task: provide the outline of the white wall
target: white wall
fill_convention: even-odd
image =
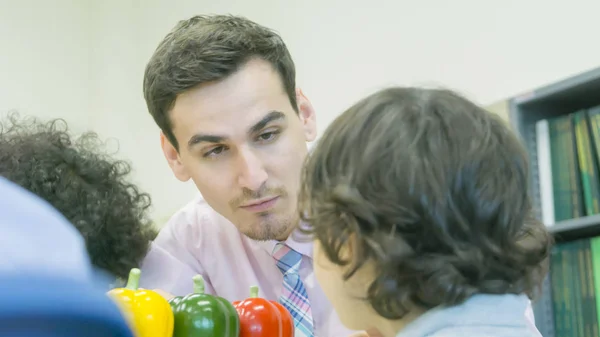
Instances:
[[[31,0],[0,0],[0,116],[14,109],[23,115],[29,114],[45,118],[54,118],[59,117],[68,119],[73,129],[80,130],[88,127],[89,110],[89,27],[88,23],[89,7],[86,1],[70,0],[38,1]]]
[[[153,199],[153,214],[161,224],[170,214],[198,193],[191,183],[184,184],[175,179],[162,155],[159,140],[159,130],[147,111],[142,91],[142,81],[145,64],[153,49],[142,48],[148,39],[144,25],[144,11],[139,9],[135,1],[108,0],[110,1],[93,1],[91,9],[94,14],[91,21],[92,49],[91,67],[92,71],[92,89],[91,104],[92,124],[95,130],[105,136],[117,139],[120,146],[119,157],[132,161],[134,172],[133,180],[144,190],[150,193]]]
[[[186,0],[90,1],[88,10],[90,39],[88,112],[92,115],[91,125],[104,135],[117,138],[121,144],[121,156],[131,160],[136,170],[135,180],[154,197],[155,216],[161,221],[197,193],[191,184],[182,184],[173,178],[159,149],[158,131],[146,110],[142,95],[142,74],[147,60],[158,43],[177,21],[199,13],[226,13],[241,14],[279,31],[287,42],[297,64],[298,82],[318,110],[321,131],[345,108],[361,97],[383,86],[393,84],[447,85],[459,90],[481,104],[487,104],[600,65],[600,45],[597,41],[597,14],[600,10],[598,0],[508,0],[500,1],[460,0],[385,1],[331,0],[280,1],[276,0],[230,1]],[[75,111],[78,106],[85,107],[85,85],[69,90],[82,95],[75,99],[66,93],[59,99],[53,99],[59,86],[53,85],[55,78],[39,80],[38,75],[63,60],[38,58],[31,77],[18,80],[11,103],[37,107],[35,111],[56,111],[56,107],[66,106]],[[82,33],[78,29],[68,32],[68,27],[76,27],[83,19],[66,15],[77,13],[86,18],[83,8],[53,12],[63,18],[62,26],[71,37],[72,50],[77,50]],[[70,84],[84,79],[85,62],[76,57],[85,53],[70,55],[68,64],[80,65],[58,80]],[[24,94],[28,82],[49,91],[42,97]],[[22,68],[29,66],[21,59],[23,48],[11,54],[11,62]],[[31,31],[41,23],[26,25]],[[49,104],[52,109],[41,109]]]

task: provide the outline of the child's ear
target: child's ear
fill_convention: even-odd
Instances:
[[[342,261],[346,261],[349,263],[345,266],[349,270],[353,270],[356,266],[361,265],[357,271],[357,275],[361,269],[364,269],[364,266],[368,261],[365,260],[367,255],[365,253],[364,241],[362,242],[360,241],[365,239],[360,237],[355,233],[353,233],[348,236],[348,240],[346,242],[341,248],[339,254]]]
[[[355,261],[360,255],[360,248],[358,240],[357,235],[353,233],[354,234],[350,234],[348,239],[346,243],[342,248],[340,252],[340,256],[344,259],[342,260],[351,261]]]

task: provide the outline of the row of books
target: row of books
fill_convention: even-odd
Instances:
[[[560,243],[554,246],[550,262],[551,289],[555,331],[555,337],[584,337],[599,336],[600,306],[600,237],[593,237],[570,242]]]
[[[549,226],[561,221],[600,213],[600,181],[598,173],[600,153],[600,106],[581,110],[565,115],[541,120],[536,123],[536,137],[542,216],[542,221]]]

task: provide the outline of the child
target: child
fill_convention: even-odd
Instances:
[[[19,119],[19,115],[11,114],[4,123],[0,125],[0,175],[42,198],[63,214],[83,236],[92,263],[104,273],[108,273],[115,277],[126,279],[131,268],[139,266],[156,234],[148,217],[147,211],[151,203],[149,195],[138,190],[138,188],[126,180],[131,168],[127,163],[113,159],[101,151],[100,142],[96,134],[87,132],[76,138],[71,136],[64,121],[58,120],[43,123],[35,119]]]
[[[300,214],[307,226],[304,230],[315,238],[314,259],[315,275],[346,326],[355,330],[379,331],[385,337],[455,336],[524,337],[537,336],[525,316],[526,309],[546,274],[551,238],[543,225],[531,217],[527,154],[517,138],[499,118],[451,91],[413,88],[390,88],[376,93],[359,102],[341,115],[332,123],[307,160],[300,200]]]

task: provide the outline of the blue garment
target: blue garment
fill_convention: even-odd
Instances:
[[[525,314],[529,299],[524,295],[488,295],[480,294],[473,296],[462,304],[454,307],[441,307],[430,310],[409,324],[397,334],[397,337],[527,337],[535,337],[539,336],[529,327]]]
[[[80,280],[91,280],[93,274],[91,264],[86,250],[84,241],[79,232],[55,209],[49,204],[32,193],[1,177],[0,178],[0,275],[8,273],[29,273],[59,275],[64,277]]]
[[[25,337],[102,337],[106,336],[123,337],[133,337],[132,332],[116,305],[109,298],[99,285],[85,248],[84,240],[76,229],[57,211],[47,203],[28,191],[0,177],[0,336]]]

